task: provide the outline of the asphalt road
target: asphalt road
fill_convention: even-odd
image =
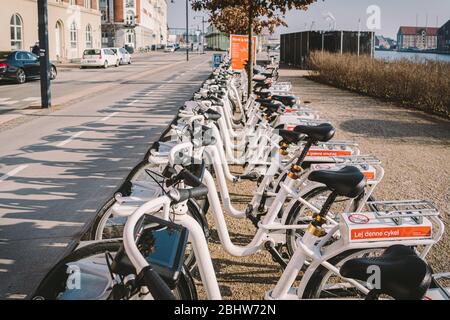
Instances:
[[[63,98],[77,91],[88,89],[101,84],[108,84],[115,83],[118,79],[122,79],[144,71],[144,69],[153,68],[158,68],[162,66],[167,66],[167,61],[174,61],[180,58],[180,54],[170,54],[158,52],[145,55],[135,55],[131,65],[123,65],[117,68],[113,66],[107,69],[97,68],[84,69],[76,68],[58,67],[58,76],[52,83],[52,95],[54,99]],[[22,85],[18,85],[12,82],[0,81],[0,113],[10,110],[22,109],[30,105],[40,101],[40,81],[32,80]]]
[[[106,70],[76,70],[61,72],[53,87],[55,97],[63,99],[71,95],[75,102],[54,111],[28,115],[29,121],[0,132],[0,299],[23,299],[29,296],[52,266],[76,245],[86,225],[91,223],[97,211],[118,187],[129,172],[142,158],[152,142],[156,140],[173,118],[181,105],[188,100],[210,73],[210,55],[193,55],[189,64],[182,53],[138,58],[133,65]],[[6,106],[23,107],[25,99],[39,96],[39,83],[33,82],[22,86],[12,85],[0,86],[0,99],[19,102]]]

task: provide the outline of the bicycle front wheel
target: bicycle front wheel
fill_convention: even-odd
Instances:
[[[111,277],[105,255],[108,251],[114,257],[117,252],[122,246],[122,240],[112,240],[99,242],[87,245],[74,251],[58,263],[46,276],[39,286],[34,295],[34,299],[57,300],[105,300],[118,299],[112,295]],[[180,300],[197,300],[197,294],[194,282],[186,268],[183,269],[178,282],[173,292],[176,298]],[[72,270],[77,270],[78,273],[76,281],[72,282],[70,278]]]

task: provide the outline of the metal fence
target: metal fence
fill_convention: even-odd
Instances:
[[[286,34],[281,35],[280,63],[285,65],[303,68],[307,68],[307,61],[311,52],[318,51],[325,51],[337,53],[350,53],[358,55],[373,55],[374,51],[374,46],[375,36],[374,32],[330,31],[309,31]]]

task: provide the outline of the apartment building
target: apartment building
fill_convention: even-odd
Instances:
[[[101,18],[98,0],[48,0],[48,22],[50,59],[60,61],[79,60],[86,48],[100,47],[101,43]],[[2,1],[2,10],[0,10],[0,51],[6,51],[22,49],[25,50],[30,50],[38,40],[38,27],[37,0],[16,0],[12,1]]]
[[[438,50],[441,52],[446,53],[450,53],[450,20],[440,28],[438,34]]]
[[[410,49],[415,50],[433,50],[437,49],[438,32],[439,28],[423,27],[411,27],[401,26],[397,34],[398,50],[406,50]]]
[[[136,49],[150,47],[154,45],[166,44],[168,35],[167,26],[167,4],[166,0],[100,0],[100,7],[102,18],[102,44],[104,47],[111,46],[119,47],[128,46]]]

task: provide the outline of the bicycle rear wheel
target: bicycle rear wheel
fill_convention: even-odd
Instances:
[[[360,290],[353,285],[343,279],[343,278],[321,265],[314,271],[314,272],[307,284],[303,293],[302,299],[364,299],[366,295]],[[345,262],[352,259],[365,257],[366,258],[375,257],[380,255],[384,252],[385,248],[374,248],[370,249],[357,249],[346,251],[332,258],[328,262],[339,269]],[[368,286],[364,282],[358,281],[362,286]]]

